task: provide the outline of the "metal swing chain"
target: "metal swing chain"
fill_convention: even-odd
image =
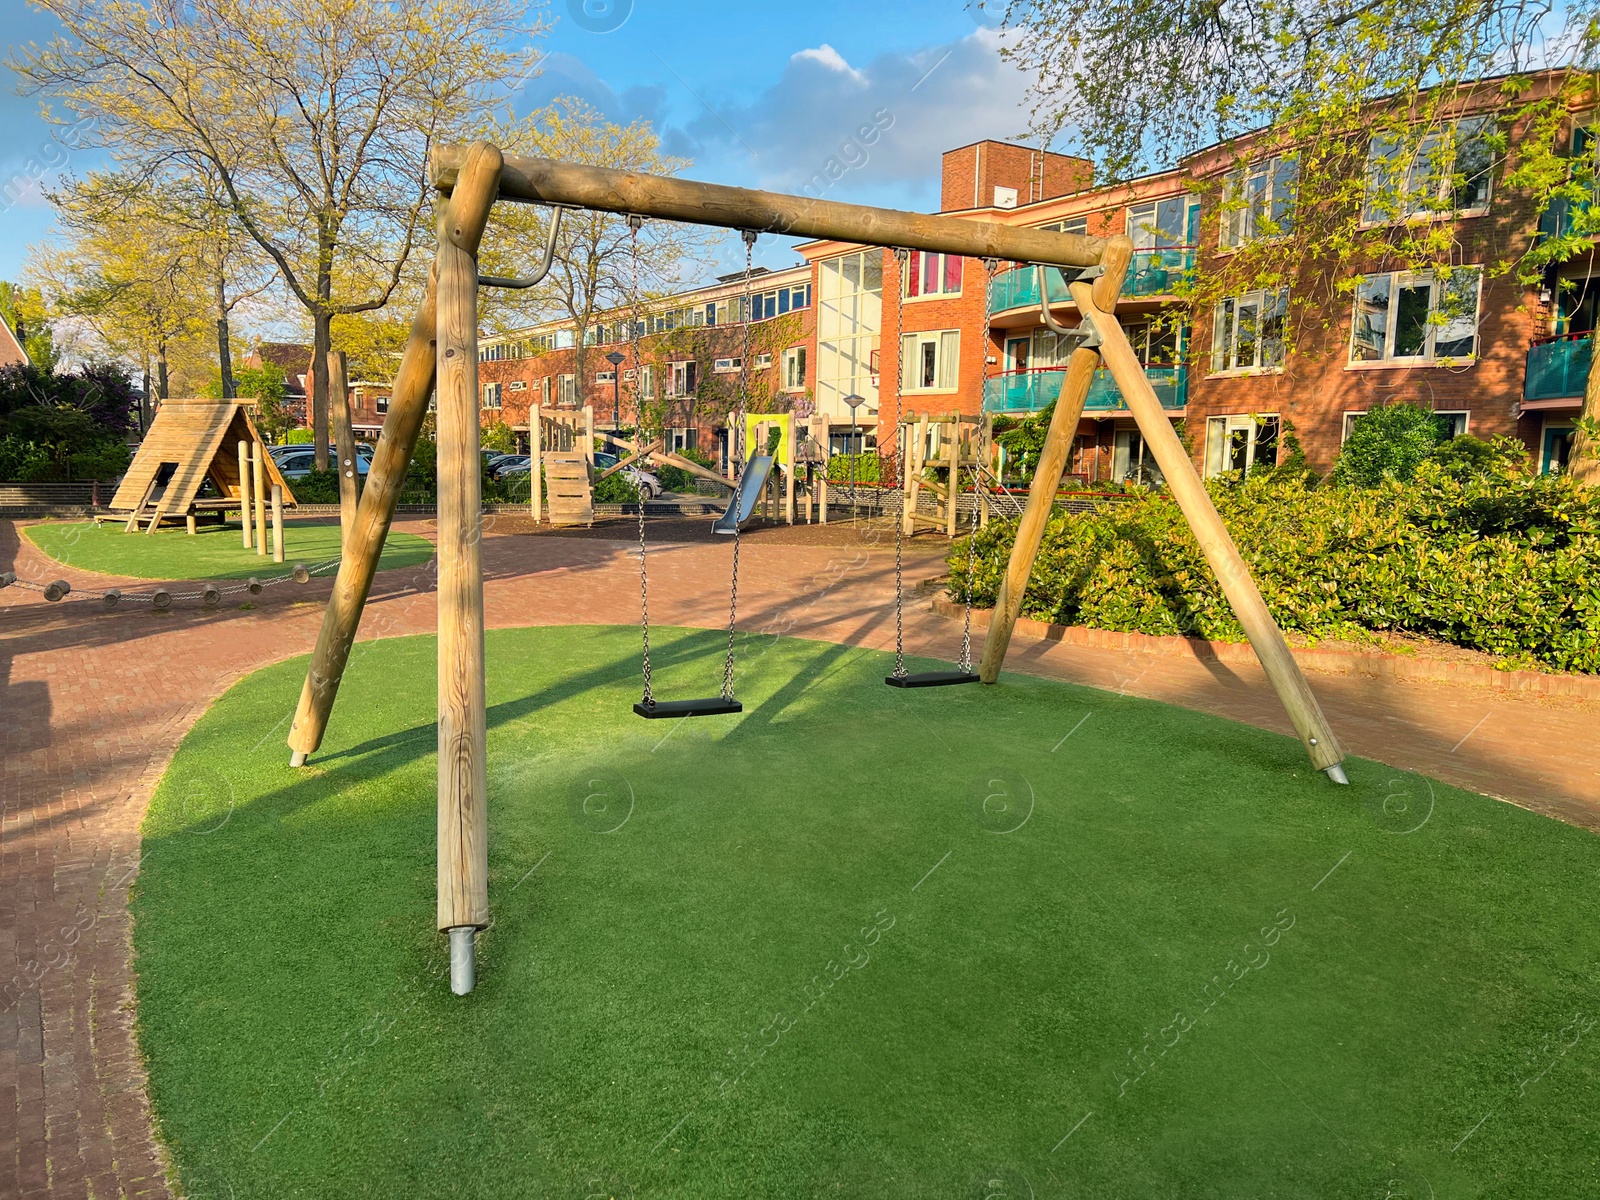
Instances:
[[[635,436],[636,446],[644,445],[642,390],[643,377],[639,351],[639,234],[643,221],[641,216],[630,214],[627,218],[631,239],[632,286],[632,310],[629,317],[631,347],[634,367],[636,421]],[[641,600],[643,704],[654,707],[651,666],[646,554],[647,548],[644,496],[641,491],[638,509],[638,532]]]
[[[972,669],[971,648],[972,603],[976,568],[976,541],[980,526],[982,474],[982,460],[974,445],[973,496],[961,650],[958,668],[969,675]],[[979,425],[974,430],[981,428],[987,361],[991,335],[991,315],[987,297],[998,266],[998,259],[984,258],[983,262],[986,272],[983,329],[980,351]],[[958,427],[949,487],[955,488],[959,470],[960,444]]]
[[[892,429],[894,438],[893,480],[900,485],[900,510],[896,515],[895,568],[895,625],[896,641],[894,677],[905,678],[903,631],[903,546],[905,515],[905,491],[902,478],[900,417],[904,362],[903,348],[904,276],[910,250],[896,247],[893,252],[896,262],[896,335],[893,349],[896,356],[896,382],[894,393]]]
[[[754,230],[744,230],[742,234],[746,250],[746,264],[742,301],[743,330],[740,380],[736,401],[736,417],[734,443],[735,459],[740,465],[738,475],[742,477],[744,466],[744,430],[750,367],[751,279],[753,264],[753,249],[759,235]],[[722,698],[729,701],[734,700],[735,637],[737,614],[737,596],[740,547],[739,515],[740,487],[736,486],[734,499],[735,513],[734,523],[727,652],[725,657]],[[736,479],[736,484],[742,483],[742,479]]]

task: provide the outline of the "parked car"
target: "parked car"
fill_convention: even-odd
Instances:
[[[659,480],[655,475],[631,465],[623,469],[621,474],[638,488],[642,501],[650,501],[661,495],[663,490]]]
[[[594,455],[594,465],[597,470],[605,470],[616,465],[620,460],[617,455],[606,452],[597,451]]]
[[[313,448],[309,445],[297,445],[289,448],[291,452],[275,457],[277,467],[285,479],[292,481],[306,478],[313,469],[315,457]],[[372,452],[370,448],[363,445],[357,448],[356,462],[359,475],[365,477],[368,473],[372,459]]]
[[[504,479],[512,476],[529,474],[531,467],[531,458],[527,455],[503,455],[489,467],[492,479]]]

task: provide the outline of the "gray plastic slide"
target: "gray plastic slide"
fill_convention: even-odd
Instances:
[[[774,457],[766,455],[755,455],[750,458],[740,479],[738,488],[725,513],[715,521],[713,528],[715,533],[731,536],[751,514],[771,472]]]

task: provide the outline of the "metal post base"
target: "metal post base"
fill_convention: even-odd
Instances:
[[[1349,785],[1349,780],[1341,764],[1334,764],[1324,769],[1324,773],[1334,782],[1341,785]]]
[[[306,752],[298,751],[291,751],[290,766],[294,768],[302,767],[306,764],[308,756]]]
[[[475,928],[471,926],[459,926],[449,928],[449,942],[451,989],[455,995],[464,995],[472,991],[475,985]]]

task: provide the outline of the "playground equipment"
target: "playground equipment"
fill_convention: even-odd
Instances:
[[[187,399],[163,401],[109,506],[118,519],[126,512],[125,532],[156,533],[162,521],[183,519],[192,535],[201,516],[220,522],[226,510],[240,509],[244,549],[255,547],[259,555],[267,554],[267,491],[270,486],[272,499],[274,560],[282,563],[282,506],[297,503],[242,402]],[[201,488],[209,480],[215,495],[200,496]]]
[[[591,480],[594,461],[593,411],[590,405],[576,411],[535,408],[530,412],[530,513],[536,523],[541,520],[541,465],[547,492],[549,519],[553,527],[592,526],[594,518]]]
[[[1342,749],[1230,538],[1113,313],[1134,244],[1125,235],[1107,239],[951,217],[921,215],[524,157],[505,158],[495,146],[480,141],[469,147],[437,147],[430,174],[440,194],[438,251],[433,281],[416,315],[393,387],[390,407],[288,737],[293,765],[302,765],[321,743],[431,392],[437,389],[439,466],[438,551],[438,928],[449,933],[453,991],[466,992],[473,986],[475,931],[488,924],[486,756],[477,328],[478,248],[495,201],[582,207],[598,211],[739,229],[753,243],[755,231],[1050,267],[1062,271],[1082,320],[985,644],[980,676],[991,683],[997,676],[1095,369],[1104,360],[1316,767],[1343,783]]]

